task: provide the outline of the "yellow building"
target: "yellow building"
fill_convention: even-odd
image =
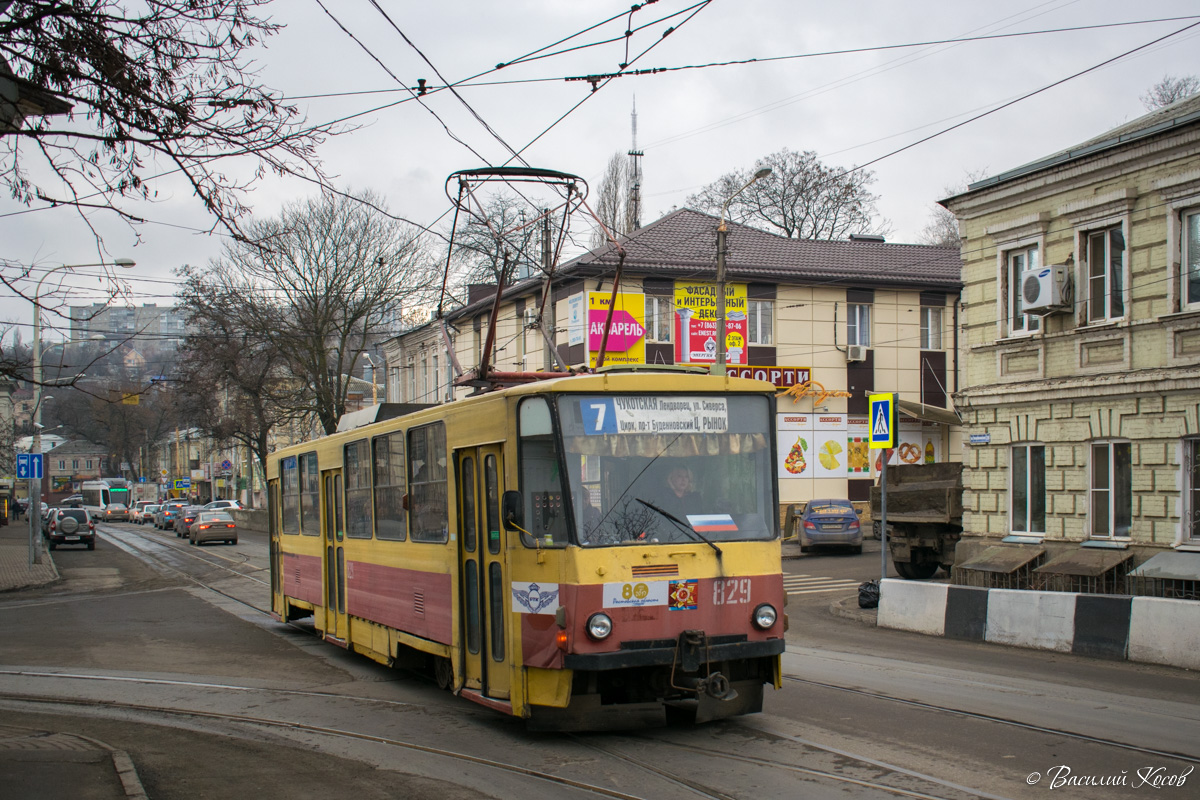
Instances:
[[[957,216],[963,238],[963,390],[955,396],[969,436],[965,454],[964,533],[955,565],[1005,572],[1019,584],[1089,591],[1119,591],[1127,571],[1156,552],[1200,550],[1200,322],[1200,95],[1195,95],[1060,153],[971,185],[967,191],[942,202]],[[983,551],[983,546],[1003,541],[1017,549]]]
[[[866,501],[878,466],[865,447],[869,393],[894,390],[902,400],[901,446],[892,457],[910,464],[960,459],[962,442],[948,397],[959,388],[955,353],[961,264],[954,248],[887,243],[880,237],[854,237],[849,241],[798,241],[731,223],[727,239],[726,361],[729,373],[771,381],[778,387],[779,502],[785,505],[824,496]],[[646,364],[712,368],[719,344],[716,304],[716,218],[686,209],[673,212],[622,240],[620,249],[610,244],[560,266],[549,289],[540,277],[519,282],[502,294],[490,363],[496,370],[519,373],[595,368],[604,347],[603,368],[631,369]],[[463,372],[477,367],[486,348],[496,287],[474,287],[465,306],[448,315],[446,332],[437,320],[407,332],[384,344],[390,403],[442,402],[471,392],[471,387],[452,388],[457,371],[444,343],[448,340]],[[609,314],[618,264],[622,274],[610,323]]]

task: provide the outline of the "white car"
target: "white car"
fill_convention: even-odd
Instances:
[[[204,511],[223,510],[228,510],[232,509],[239,510],[243,508],[239,501],[231,499],[217,499],[206,504],[202,507]]]

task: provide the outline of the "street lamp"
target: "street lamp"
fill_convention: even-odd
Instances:
[[[33,323],[32,354],[33,358],[34,428],[30,453],[41,455],[42,373],[40,296],[43,283],[53,272],[88,267],[118,266],[127,269],[135,267],[134,259],[119,258],[112,261],[87,264],[63,265],[49,269],[37,283],[33,297],[34,312]],[[31,476],[28,489],[29,527],[29,561],[31,565],[41,563],[40,510],[43,478],[34,480]],[[46,471],[43,464],[43,476]]]
[[[718,339],[715,365],[710,369],[711,374],[726,375],[726,363],[727,333],[725,259],[727,228],[725,217],[729,206],[735,198],[755,182],[771,174],[771,168],[765,167],[755,172],[752,178],[729,197],[722,206],[717,234],[717,299]]]

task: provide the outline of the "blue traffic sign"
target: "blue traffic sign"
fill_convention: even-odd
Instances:
[[[895,393],[880,393],[869,395],[870,413],[869,420],[870,428],[869,449],[889,449],[895,447],[896,423]]]
[[[29,453],[25,454],[17,454],[17,478],[24,480],[39,480],[43,478],[43,455],[40,453]]]

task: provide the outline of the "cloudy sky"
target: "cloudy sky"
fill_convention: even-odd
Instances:
[[[916,242],[934,202],[971,175],[998,173],[1072,145],[1145,113],[1138,96],[1166,75],[1200,75],[1200,27],[1169,35],[1199,21],[1200,7],[1183,0],[1147,0],[1134,4],[1104,0],[1001,0],[989,3],[864,0],[819,3],[800,0],[658,0],[629,15],[629,1],[481,0],[429,3],[376,0],[314,0],[279,0],[268,7],[275,21],[287,26],[256,56],[263,83],[293,99],[313,124],[355,115],[361,129],[328,140],[318,155],[340,189],[375,191],[386,198],[392,212],[423,225],[444,225],[446,176],[457,170],[504,163],[518,149],[530,165],[578,174],[596,186],[609,156],[631,148],[631,109],[637,101],[637,147],[643,151],[643,224],[655,220],[716,177],[783,148],[815,151],[826,164],[846,167],[869,163],[890,241]],[[184,263],[203,264],[220,253],[221,237],[204,233],[214,225],[184,186],[165,180],[156,185],[157,203],[136,209],[148,221],[134,232],[103,215],[93,215],[111,257],[135,258],[123,303],[171,303],[175,282],[171,272]],[[0,258],[43,267],[96,261],[96,245],[75,211],[57,208],[12,216],[21,206],[0,198]],[[249,199],[257,214],[272,216],[283,203],[312,194],[311,184],[271,178],[257,184]],[[108,283],[86,273],[66,280],[61,300],[74,305],[103,299]],[[612,73],[631,60],[631,69],[667,68],[654,74],[622,77],[593,87],[566,77]],[[0,318],[28,327],[32,314],[28,303],[0,296]],[[431,93],[417,103],[401,85],[456,83],[476,75],[452,93]],[[495,66],[537,52],[541,56],[496,71]],[[1002,36],[942,45],[935,41]]]

